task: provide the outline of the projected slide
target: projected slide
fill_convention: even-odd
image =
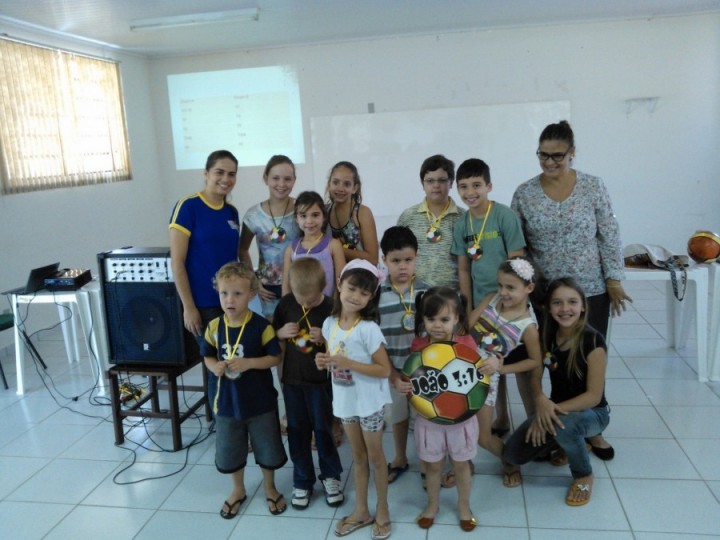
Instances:
[[[172,75],[168,75],[168,87],[176,166],[178,170],[203,168],[208,154],[217,149],[228,149],[239,159],[239,166],[264,166],[271,155],[278,154],[288,155],[295,163],[304,163],[305,157],[299,90],[295,71],[286,66],[265,67]]]

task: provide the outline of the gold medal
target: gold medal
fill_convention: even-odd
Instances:
[[[391,282],[391,286],[398,295],[405,312],[401,318],[401,327],[406,331],[415,331],[415,316],[413,310],[414,290],[414,283],[415,277],[413,276],[410,282],[409,291],[409,299],[407,303],[404,298],[404,293]]]
[[[401,319],[401,325],[404,330],[409,331],[415,331],[415,317],[414,313],[410,312],[406,312]]]

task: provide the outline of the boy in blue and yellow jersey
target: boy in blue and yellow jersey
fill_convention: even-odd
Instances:
[[[248,306],[260,287],[253,271],[240,263],[228,263],[221,267],[216,276],[215,283],[224,315],[212,320],[208,325],[201,348],[205,363],[209,371],[208,397],[214,408],[216,424],[216,466],[219,472],[232,475],[233,489],[220,512],[222,518],[233,519],[247,496],[244,484],[244,470],[247,461],[248,441],[252,442],[255,460],[262,470],[264,489],[270,512],[276,516],[287,509],[283,496],[275,487],[274,472],[288,461],[282,442],[278,414],[277,392],[274,386],[271,368],[279,364],[281,351],[274,329],[265,318],[250,310]]]

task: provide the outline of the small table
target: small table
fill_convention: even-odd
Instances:
[[[712,297],[710,312],[710,326],[708,346],[708,351],[709,365],[708,367],[710,380],[716,381],[720,381],[720,263],[710,263],[705,265],[708,269],[710,293]]]
[[[171,366],[134,364],[112,366],[107,372],[109,381],[113,422],[116,446],[122,444],[125,440],[123,428],[123,418],[130,417],[159,418],[170,419],[172,432],[173,450],[177,451],[182,449],[181,424],[199,408],[205,405],[205,415],[207,422],[212,419],[210,407],[205,390],[207,386],[207,371],[203,364],[202,369],[203,386],[177,385],[177,378],[201,362],[196,362],[186,366]],[[131,406],[125,408],[121,405],[119,375],[137,375],[149,377],[150,388],[145,394]],[[188,409],[181,413],[179,407],[178,391],[187,391],[201,392],[201,397],[189,405]],[[166,388],[168,392],[169,407],[167,411],[161,411],[158,391]],[[146,410],[141,408],[149,400],[151,404],[151,410]]]
[[[688,286],[684,302],[693,301],[695,309],[695,321],[697,345],[697,372],[699,381],[706,382],[711,374],[713,380],[720,380],[720,374],[710,372],[710,367],[717,371],[717,367],[713,368],[713,359],[709,358],[709,351],[715,352],[715,347],[709,347],[708,325],[706,324],[708,313],[708,265],[694,265],[687,268],[687,274]],[[681,330],[688,325],[678,324],[682,319],[682,304],[674,296],[671,281],[671,272],[660,269],[646,269],[625,267],[625,281],[665,281],[667,289],[666,293],[667,345],[674,348],[683,347],[687,334]],[[711,327],[717,327],[718,313],[715,309],[711,315]],[[715,288],[715,297],[720,293],[720,289]],[[694,287],[689,286],[694,283]]]
[[[66,350],[69,362],[79,362],[79,352],[77,343],[76,316],[80,319],[94,375],[99,382],[99,393],[105,394],[105,379],[101,375],[108,368],[108,349],[101,287],[97,281],[91,281],[81,288],[71,291],[53,291],[43,290],[29,294],[10,294],[15,323],[14,332],[17,384],[17,395],[23,395],[25,391],[24,377],[25,349],[23,338],[18,322],[24,320],[20,313],[20,304],[57,304]],[[95,365],[94,358],[97,358],[99,366]],[[68,318],[68,309],[71,315]]]

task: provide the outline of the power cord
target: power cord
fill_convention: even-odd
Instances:
[[[134,466],[138,458],[137,449],[141,448],[150,452],[161,452],[174,453],[174,450],[165,448],[156,441],[148,429],[148,423],[149,417],[141,417],[140,420],[133,422],[124,421],[123,424],[127,429],[124,435],[126,441],[135,445],[137,448],[130,448],[120,447],[132,453],[132,460],[128,465],[117,472],[113,477],[113,482],[117,485],[129,485],[136,484],[147,481],[167,478],[180,473],[187,467],[189,460],[189,453],[191,448],[204,442],[215,432],[214,427],[214,421],[210,423],[205,433],[202,420],[203,415],[199,413],[195,412],[187,419],[191,418],[198,421],[198,432],[189,444],[181,448],[185,453],[184,460],[180,468],[164,475],[151,476],[129,481],[120,481],[119,477]],[[148,440],[155,446],[153,447],[148,446],[143,443],[134,441],[130,436],[131,432],[142,425]],[[186,391],[182,390],[183,403],[189,408],[190,406],[187,401]],[[180,374],[181,382],[181,386],[184,386],[183,376]]]

